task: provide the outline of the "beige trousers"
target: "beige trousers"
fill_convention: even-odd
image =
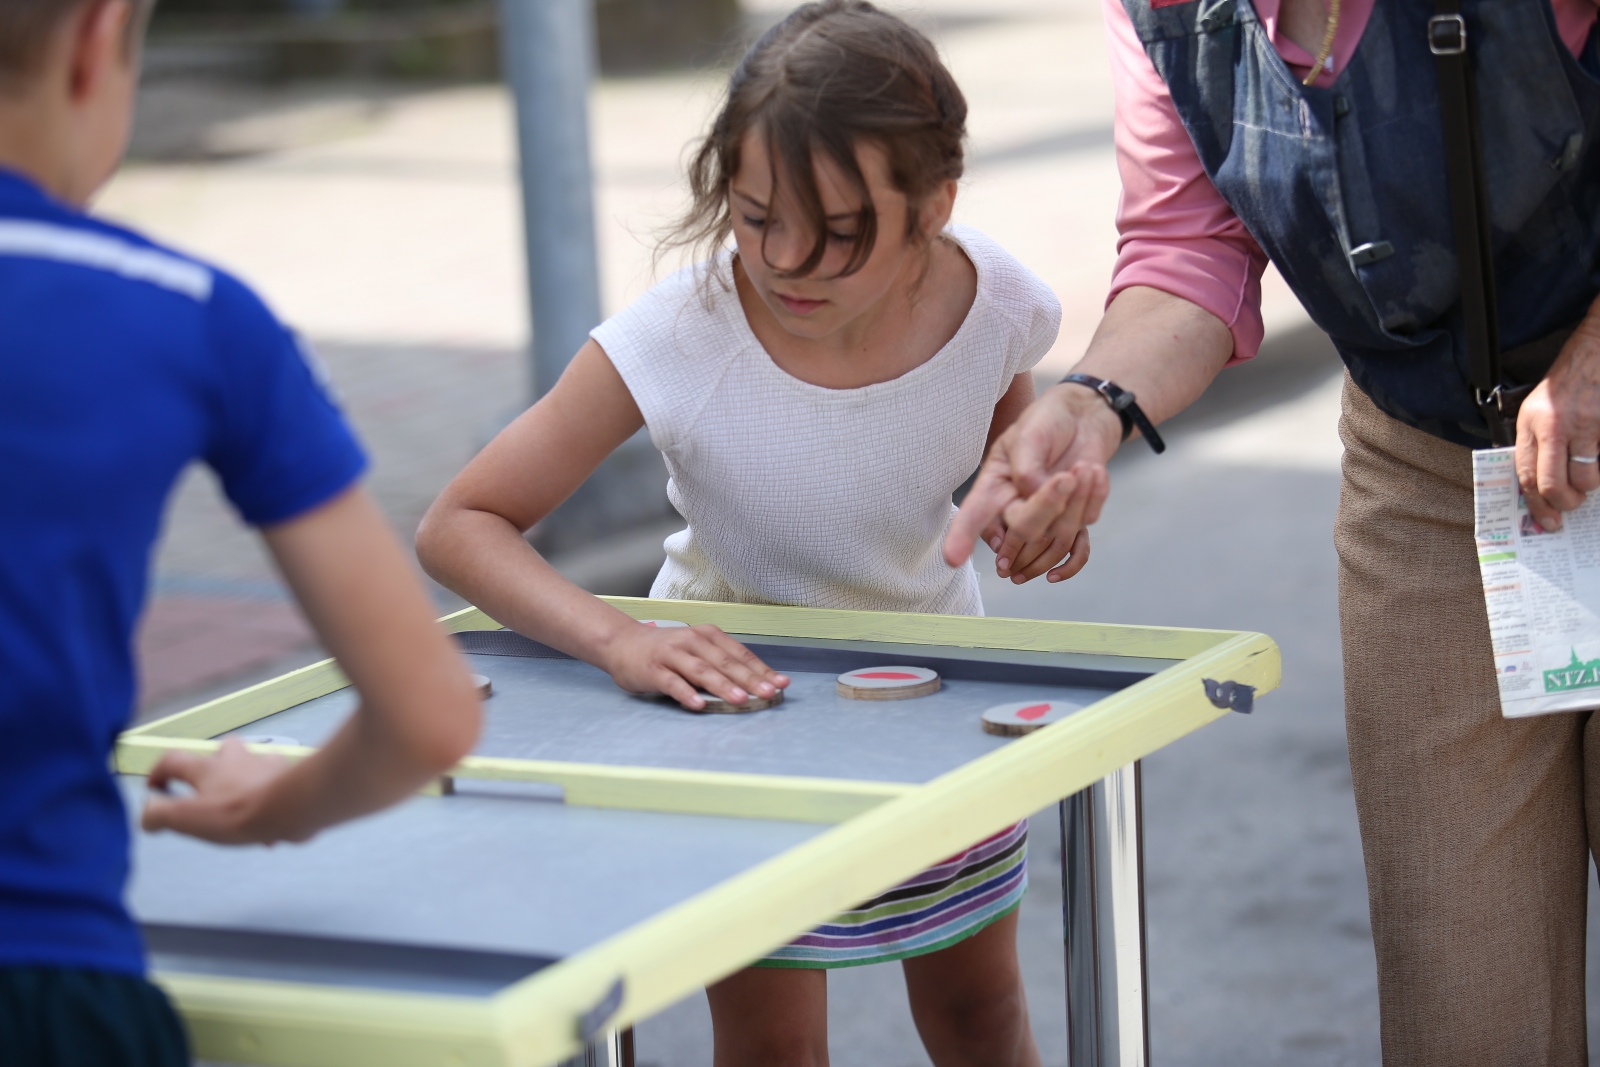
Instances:
[[[1500,716],[1486,614],[1475,556],[1469,450],[1431,437],[1381,412],[1346,379],[1340,431],[1346,450],[1336,531],[1349,750],[1366,865],[1379,983],[1385,1067],[1579,1067],[1586,1064],[1584,956],[1590,822],[1600,831],[1600,726],[1589,712],[1508,721]]]

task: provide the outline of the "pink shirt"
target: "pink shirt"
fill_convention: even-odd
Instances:
[[[1263,337],[1260,280],[1268,259],[1208,178],[1168,91],[1139,40],[1121,0],[1104,0],[1116,103],[1115,142],[1123,191],[1117,217],[1120,239],[1108,303],[1125,287],[1148,286],[1182,297],[1211,312],[1230,327],[1234,341],[1234,362],[1254,357]],[[1316,84],[1328,87],[1354,53],[1372,11],[1374,0],[1342,0],[1342,15],[1328,64]],[[1582,49],[1595,22],[1600,0],[1551,0],[1563,43],[1576,55]],[[1254,0],[1255,8],[1280,57],[1303,78],[1316,59],[1277,31],[1280,0]]]

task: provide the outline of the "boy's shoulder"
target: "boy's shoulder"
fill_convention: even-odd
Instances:
[[[243,328],[277,325],[264,303],[241,280],[203,260],[162,244],[129,227],[70,208],[47,197],[11,176],[0,172],[0,260],[23,272],[49,277],[57,283],[48,290],[73,303],[61,310],[79,314],[94,301],[94,290],[99,289],[127,314],[197,311],[209,317],[229,320]],[[40,291],[29,286],[28,296],[36,299]],[[50,310],[34,306],[34,313]]]

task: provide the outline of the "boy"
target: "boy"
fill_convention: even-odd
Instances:
[[[393,804],[460,758],[475,741],[480,712],[463,665],[432,621],[430,606],[402,551],[357,481],[365,459],[289,335],[243,285],[228,276],[84,215],[80,207],[112,173],[127,143],[146,0],[0,0],[0,1064],[174,1066],[188,1062],[183,1032],[165,998],[143,978],[142,944],[122,901],[130,844],[119,792],[107,768],[114,739],[129,717],[134,689],[130,645],[164,501],[179,472],[194,458],[209,462],[241,516],[258,527],[316,629],[361,692],[362,704],[325,748],[296,765],[252,754],[233,742],[213,758],[169,755],[150,775],[154,791],[177,779],[194,787],[188,797],[152,796],[142,816],[146,830],[171,829],[226,843],[300,841],[331,824]]]

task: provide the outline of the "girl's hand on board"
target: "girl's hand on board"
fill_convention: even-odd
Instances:
[[[789,685],[789,677],[772,670],[748,649],[715,626],[706,624],[689,627],[661,628],[637,624],[624,626],[609,644],[603,665],[619,687],[631,693],[663,693],[690,710],[701,710],[705,704],[701,690],[734,704],[742,704],[752,696],[770,698]]]

